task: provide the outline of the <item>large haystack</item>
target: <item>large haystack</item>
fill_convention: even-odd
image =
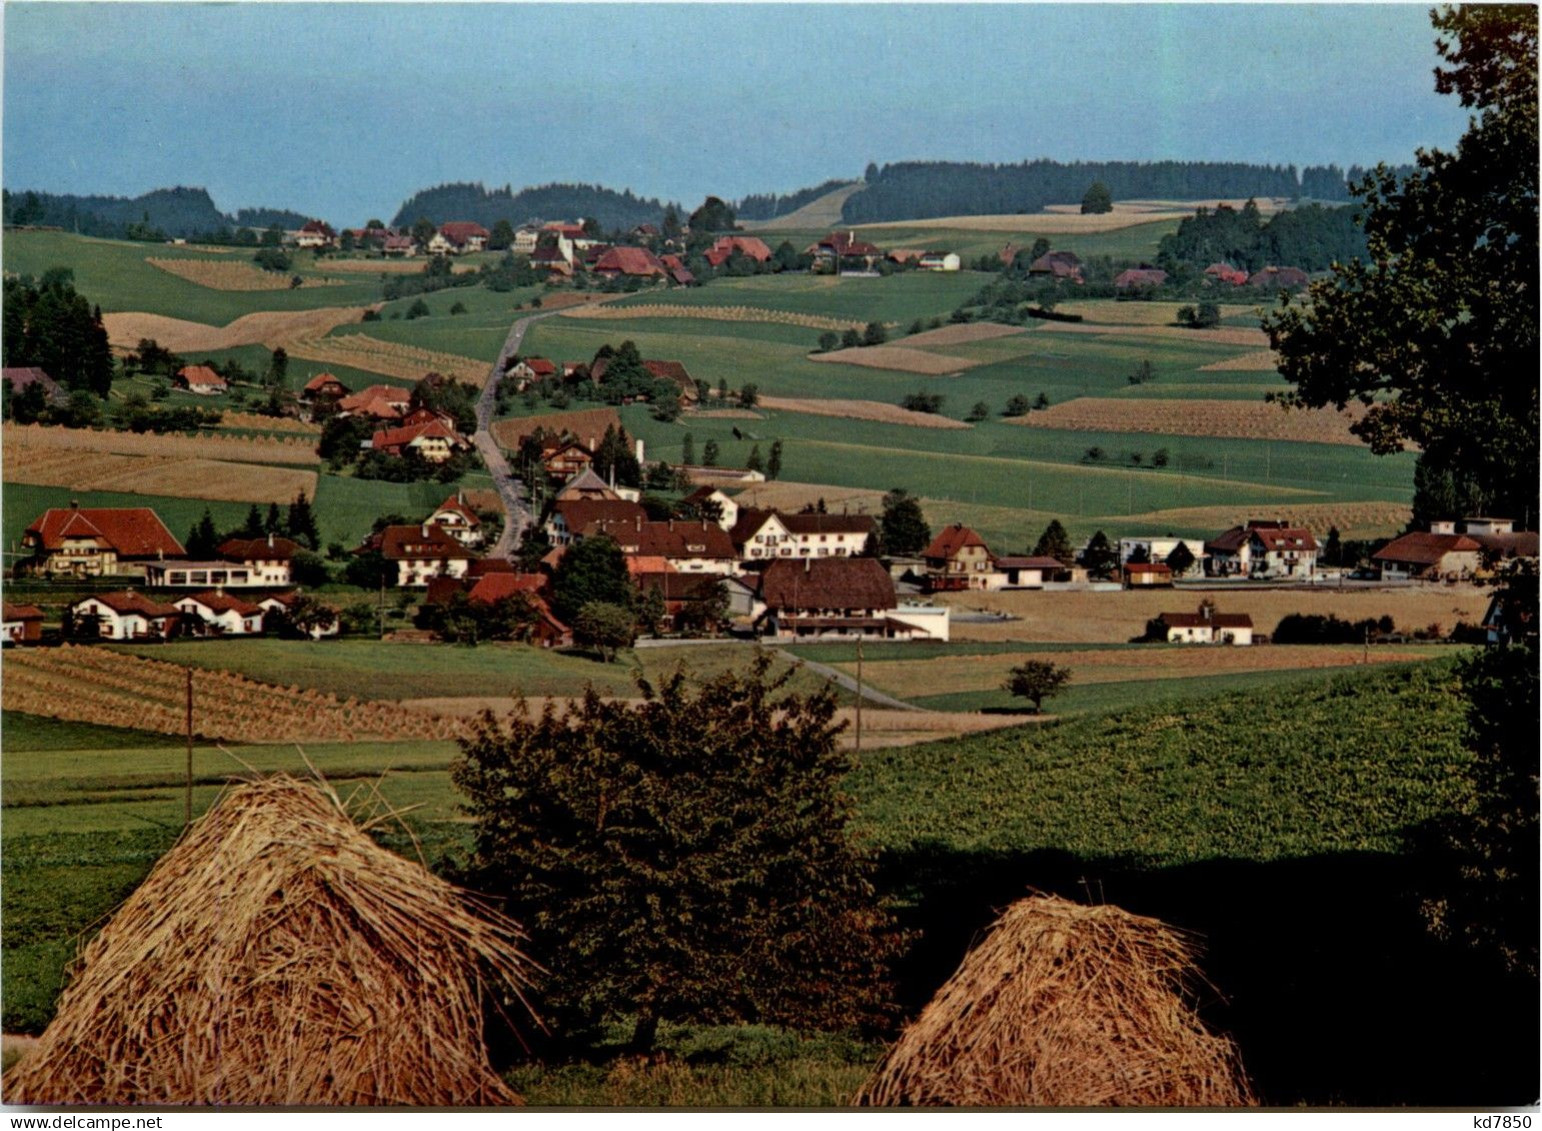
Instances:
[[[331,789],[281,776],[232,788],[161,860],[85,951],[54,1019],[34,1049],[4,1079],[4,1100],[14,1104],[375,1105],[467,1105],[520,1103],[520,1099],[492,1072],[482,1040],[482,977],[503,981],[504,998],[525,1007],[520,992],[531,964],[518,951],[521,929],[418,865],[384,850],[356,827]]]
[[[857,1103],[875,1106],[1238,1106],[1255,1104],[1233,1043],[1204,1029],[1189,1004],[1189,989],[1197,975],[1189,940],[1166,924],[1109,906],[1087,906],[1037,894],[1012,905],[897,1042],[859,1094]]]

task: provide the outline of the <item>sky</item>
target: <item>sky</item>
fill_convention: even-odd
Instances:
[[[207,188],[219,208],[283,207],[349,226],[392,215],[413,191],[454,180],[517,188],[556,181],[593,183],[694,206],[705,196],[791,191],[832,178],[859,178],[869,161],[1228,160],[1294,165],[1410,162],[1416,147],[1451,147],[1467,123],[1455,98],[1433,93],[1434,41],[1426,4],[628,4],[106,3],[10,2],[3,5],[3,183],[8,189],[132,196],[174,184]]]

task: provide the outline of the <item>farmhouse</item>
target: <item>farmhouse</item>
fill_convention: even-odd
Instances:
[[[666,270],[658,258],[648,249],[633,247],[615,247],[603,252],[595,261],[592,270],[603,278],[612,279],[619,277],[656,278],[665,276]]]
[[[1154,288],[1163,285],[1168,277],[1164,270],[1153,268],[1132,268],[1120,273],[1114,280],[1114,287],[1121,291],[1129,291]]]
[[[1287,525],[1283,520],[1250,520],[1246,526],[1234,526],[1213,539],[1204,543],[1206,576],[1269,579],[1290,577],[1307,578],[1315,574],[1319,546],[1309,529]]]
[[[882,250],[872,244],[858,239],[852,231],[832,233],[805,250],[805,254],[810,254],[815,258],[816,266],[829,269],[847,261],[860,261],[868,268],[883,255]]]
[[[1247,281],[1249,286],[1271,289],[1299,289],[1308,286],[1309,279],[1305,271],[1294,267],[1271,267],[1266,267],[1250,276]]]
[[[34,606],[3,602],[3,629],[0,629],[0,642],[7,646],[40,643],[44,616],[43,612]]]
[[[735,572],[738,561],[730,535],[715,523],[704,520],[688,521],[681,520],[621,522],[598,520],[581,529],[581,537],[607,536],[616,541],[625,555],[662,560],[673,570],[682,573],[730,575]]]
[[[468,601],[474,604],[491,605],[499,601],[516,598],[527,602],[535,618],[530,628],[529,642],[545,647],[564,647],[572,644],[572,630],[554,615],[543,593],[548,581],[545,575],[512,572],[512,567],[474,577],[470,575],[462,579],[436,578],[429,584],[425,604],[446,604],[458,592],[465,593]]]
[[[220,589],[178,598],[173,604],[183,615],[183,625],[192,635],[210,636],[256,635],[262,632],[264,611],[261,606],[226,594]]]
[[[785,638],[833,636],[861,636],[883,639],[897,634],[887,617],[897,604],[893,581],[876,558],[845,558],[773,560],[760,575],[757,599],[764,608],[756,623],[766,635]],[[912,630],[907,626],[900,635],[909,636]]]
[[[394,386],[378,384],[369,386],[356,393],[344,396],[338,403],[339,414],[345,416],[367,416],[383,420],[397,420],[410,410],[411,396],[410,391]]]
[[[923,552],[926,569],[926,581],[929,592],[997,588],[990,575],[994,572],[994,558],[982,537],[971,529],[959,524],[952,524],[938,534]]]
[[[8,385],[13,396],[19,396],[35,385],[39,387],[46,402],[55,405],[63,404],[68,398],[68,394],[46,371],[38,367],[9,367],[0,372],[0,378]]]
[[[338,378],[328,372],[323,372],[310,379],[301,390],[300,397],[301,401],[340,400],[348,396],[350,391]]]
[[[471,443],[451,426],[438,419],[429,420],[374,432],[370,440],[362,445],[370,450],[400,457],[410,452],[427,462],[444,463],[458,451],[469,450]]]
[[[464,577],[473,555],[440,525],[428,523],[417,525],[402,525],[388,526],[379,534],[379,548],[383,558],[397,566],[397,586],[402,587],[424,587],[434,577]]]
[[[1236,268],[1227,263],[1217,262],[1208,266],[1203,273],[1205,280],[1231,286],[1241,286],[1248,284],[1249,278],[1247,271]]]
[[[96,577],[117,574],[144,574],[146,565],[166,559],[186,559],[186,551],[150,508],[81,508],[73,502],[69,509],[50,508],[23,533],[22,545],[32,552],[28,561],[22,564],[25,571],[45,576]]]
[[[1161,613],[1156,621],[1166,630],[1165,639],[1169,642],[1238,645],[1251,645],[1253,641],[1253,624],[1248,614],[1224,614],[1216,612],[1210,603],[1203,602],[1196,613]]]
[[[543,445],[541,455],[544,469],[550,478],[564,482],[592,467],[594,454],[591,449],[575,440],[565,440],[558,438],[546,441]]]
[[[740,559],[752,561],[792,556],[792,536],[780,515],[773,510],[759,510],[740,506],[729,533]],[[700,487],[697,493],[709,489]]]
[[[521,359],[513,359],[506,371],[507,376],[514,378],[516,382],[515,389],[521,392],[530,384],[557,376],[557,366],[548,359],[536,357]]]
[[[1372,556],[1372,562],[1385,580],[1415,580],[1463,579],[1472,576],[1479,568],[1482,549],[1481,543],[1466,535],[1453,533],[1415,532],[1400,536]]]
[[[875,530],[874,518],[869,515],[800,513],[779,515],[780,520],[788,535],[791,549],[800,557],[856,556],[863,552]]]
[[[416,242],[411,236],[400,234],[393,234],[385,237],[381,245],[383,254],[389,257],[411,257],[416,255],[418,251]]]
[[[724,579],[718,575],[685,574],[667,570],[633,574],[633,581],[640,597],[645,598],[650,590],[657,590],[663,599],[665,612],[660,628],[667,631],[681,628],[692,623],[701,624],[705,619],[704,610],[724,595]]]
[[[636,502],[614,498],[559,498],[554,504],[545,529],[554,546],[565,546],[596,524],[619,525],[631,525],[647,521],[647,511]]]
[[[1514,531],[1513,519],[1470,516],[1462,522],[1463,532],[1482,547],[1484,563],[1510,561],[1518,559],[1536,561],[1538,557],[1539,540],[1537,531]]]
[[[1000,577],[1000,582],[989,587],[1032,589],[1041,588],[1047,583],[1069,581],[1074,570],[1052,556],[1006,556],[995,558],[993,574]]]
[[[772,257],[772,250],[758,237],[720,236],[704,254],[706,261],[714,268],[721,266],[737,253],[761,264],[768,262]]]
[[[555,501],[583,499],[600,500],[612,500],[625,498],[623,491],[633,492],[640,495],[634,488],[618,489],[607,483],[590,467],[579,473],[562,486],[554,496]],[[637,502],[635,497],[629,501]]]
[[[311,220],[292,234],[294,246],[305,248],[330,247],[336,243],[336,233],[328,224],[319,220]]]
[[[463,221],[449,221],[440,226],[439,231],[430,240],[426,248],[433,254],[461,254],[483,250],[490,235],[489,231],[478,223]]]
[[[250,569],[254,578],[253,584],[274,585],[290,585],[292,578],[292,563],[295,556],[304,550],[303,546],[293,540],[270,533],[266,537],[251,539],[230,539],[220,545],[217,552],[225,560],[244,564]]]
[[[464,491],[459,491],[440,504],[428,518],[427,522],[439,525],[464,546],[475,547],[482,545],[484,540],[481,520],[473,509],[466,502]]]
[[[709,486],[702,486],[695,489],[681,500],[682,504],[694,508],[698,514],[716,509],[718,523],[722,528],[731,532],[737,523],[740,510],[739,504],[719,489]],[[736,539],[735,544],[737,549],[739,544]]]
[[[1082,262],[1074,252],[1052,250],[1032,261],[1028,269],[1030,276],[1045,277],[1079,284],[1083,282]]]
[[[67,607],[65,635],[76,639],[139,640],[168,640],[176,633],[182,614],[176,607],[158,603],[131,589],[86,597]]]
[[[216,395],[228,392],[228,382],[210,367],[201,365],[180,368],[173,379],[174,384],[192,393],[202,395]]]

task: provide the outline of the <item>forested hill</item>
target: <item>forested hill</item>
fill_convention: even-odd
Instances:
[[[1037,160],[1008,165],[943,162],[902,162],[869,171],[866,188],[847,199],[841,216],[845,223],[885,222],[955,215],[1015,214],[1039,211],[1047,205],[1077,203],[1095,181],[1106,185],[1114,199],[1198,200],[1207,198],[1294,197],[1306,195],[1325,200],[1347,200],[1346,174],[1335,166],[1307,168],[1299,178],[1295,167],[1203,162],[1061,162]]]
[[[768,220],[794,212],[803,206],[851,183],[854,178],[835,178],[814,186],[783,195],[773,194],[749,194],[735,205],[736,218],[743,221]]]
[[[91,236],[150,239],[205,236],[245,225],[267,227],[275,223],[290,230],[302,226],[309,217],[291,211],[274,209],[244,209],[232,216],[218,211],[206,189],[177,187],[153,191],[137,197],[85,196],[24,191],[3,191],[3,212],[5,224],[54,226]]]
[[[604,230],[627,230],[643,223],[660,224],[666,204],[656,200],[636,197],[630,190],[619,192],[596,185],[551,184],[514,191],[508,186],[490,190],[478,183],[453,183],[422,190],[407,200],[389,222],[392,226],[407,227],[423,216],[437,224],[449,221],[473,221],[489,228],[502,219],[516,226],[531,220],[558,220],[595,219]]]

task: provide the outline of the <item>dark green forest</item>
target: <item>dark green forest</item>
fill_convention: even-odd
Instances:
[[[645,223],[660,224],[666,205],[658,200],[637,197],[629,190],[618,192],[598,185],[551,184],[513,191],[510,186],[490,190],[477,183],[451,183],[420,191],[404,202],[389,224],[402,228],[425,216],[436,224],[452,220],[473,221],[490,228],[501,219],[517,226],[531,220],[572,220],[578,217],[595,220],[605,231],[624,231]]]
[[[1171,273],[1199,272],[1212,263],[1225,262],[1253,273],[1269,265],[1298,267],[1311,272],[1327,270],[1334,263],[1366,258],[1365,229],[1356,221],[1360,210],[1352,206],[1328,207],[1312,204],[1277,214],[1265,221],[1251,199],[1241,210],[1223,206],[1213,210],[1200,208],[1193,217],[1181,221],[1177,231],[1161,239],[1157,263]]]
[[[98,237],[155,240],[220,236],[240,227],[265,228],[274,225],[289,229],[299,228],[311,218],[288,210],[264,208],[241,209],[231,216],[218,211],[206,189],[177,187],[157,190],[135,197],[93,196],[5,190],[0,193],[4,224],[56,227],[79,234]]]
[[[1353,168],[1348,175],[1335,166],[1310,167],[1298,178],[1296,167],[1175,161],[1151,162],[1063,163],[1043,159],[1008,165],[949,162],[905,162],[886,165],[869,177],[866,188],[845,201],[842,218],[847,223],[881,222],[954,215],[980,215],[1037,212],[1046,205],[1079,202],[1090,185],[1097,180],[1108,186],[1114,200],[1274,197],[1348,200],[1346,179],[1362,172]]]

